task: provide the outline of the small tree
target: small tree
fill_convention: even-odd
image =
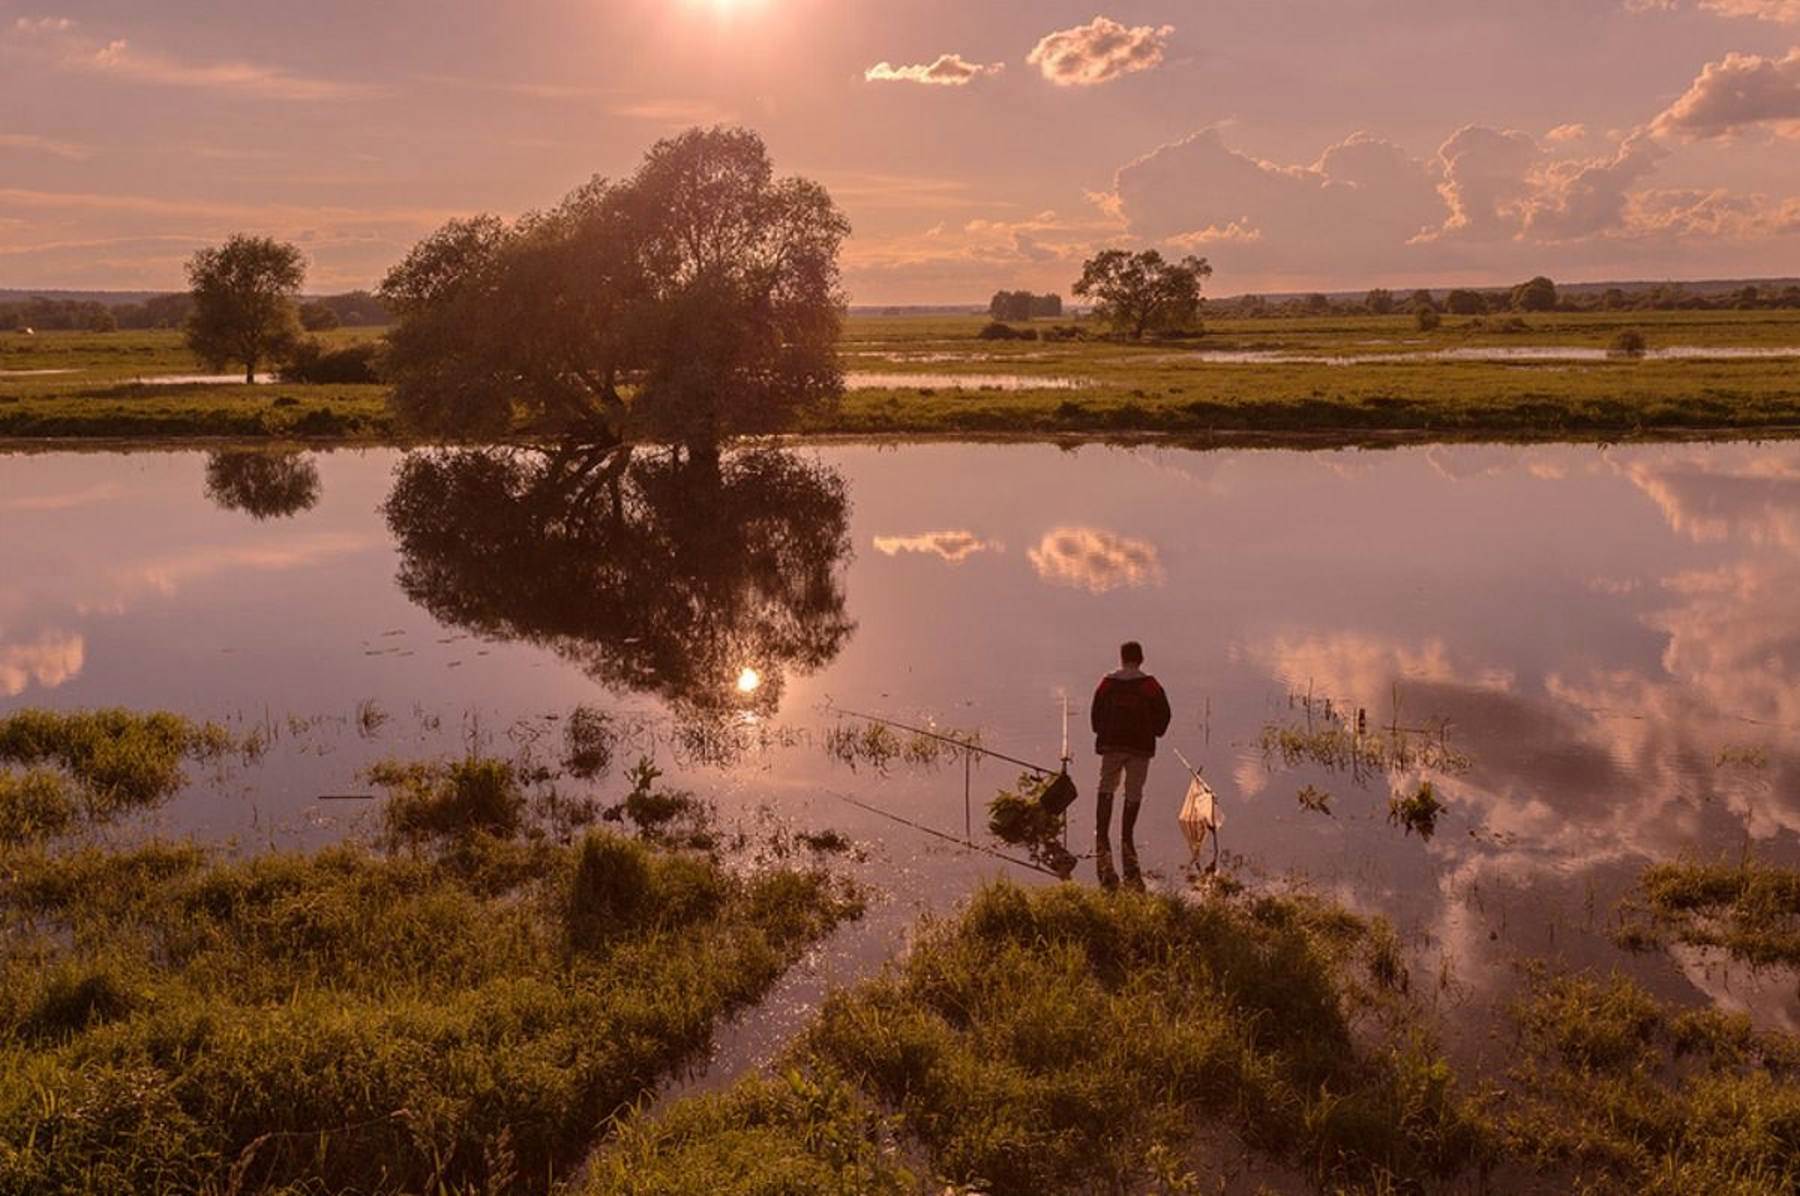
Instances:
[[[194,309],[187,324],[187,345],[215,370],[236,361],[245,365],[246,382],[253,382],[259,365],[284,359],[300,340],[296,298],[306,273],[299,248],[270,239],[239,234],[218,247],[200,250],[187,265]]]
[[[1486,301],[1480,293],[1469,289],[1454,289],[1447,295],[1445,302],[1446,309],[1453,314],[1466,316],[1486,314],[1487,309]]]
[[[1116,333],[1138,340],[1149,333],[1198,327],[1202,282],[1213,273],[1206,259],[1191,256],[1169,263],[1155,249],[1133,255],[1126,250],[1107,250],[1085,263],[1082,277],[1072,288],[1076,296],[1097,300],[1096,313],[1111,323]]]
[[[1438,306],[1431,292],[1426,289],[1418,289],[1413,292],[1408,305],[1414,311],[1421,307],[1431,307],[1435,312]]]
[[[1365,299],[1365,306],[1370,313],[1376,315],[1387,315],[1393,312],[1395,307],[1395,301],[1392,292],[1386,289],[1377,288],[1369,291]]]
[[[303,329],[308,332],[317,332],[330,331],[340,327],[341,322],[336,310],[320,300],[301,304],[299,310],[299,316]]]
[[[1426,333],[1434,331],[1440,326],[1441,317],[1436,308],[1428,305],[1419,305],[1414,312],[1416,329]]]
[[[1558,301],[1557,289],[1553,281],[1546,277],[1538,276],[1516,287],[1511,294],[1512,306],[1519,311],[1537,312],[1552,311],[1556,309]]]

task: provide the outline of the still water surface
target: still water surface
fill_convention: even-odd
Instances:
[[[193,452],[49,453],[0,460],[0,705],[165,707],[272,735],[262,761],[203,778],[141,828],[259,847],[314,845],[356,830],[365,807],[320,798],[367,791],[358,772],[376,758],[486,748],[554,756],[563,716],[583,702],[637,727],[621,755],[653,754],[673,780],[717,801],[726,819],[838,827],[869,845],[864,873],[891,897],[835,965],[841,974],[869,966],[918,908],[941,908],[987,874],[1043,878],[897,825],[840,795],[960,835],[965,817],[961,768],[848,769],[825,750],[830,704],[980,732],[989,747],[1053,763],[1065,694],[1074,712],[1078,803],[1068,845],[1089,850],[1093,760],[1082,726],[1088,695],[1124,637],[1141,639],[1177,710],[1169,741],[1203,766],[1224,800],[1226,859],[1242,873],[1278,880],[1296,875],[1356,908],[1392,917],[1450,1006],[1479,1007],[1510,987],[1522,954],[1633,972],[1666,994],[1751,1010],[1765,1025],[1796,1024],[1793,978],[1746,975],[1707,959],[1631,959],[1608,942],[1609,911],[1648,859],[1744,853],[1800,864],[1800,445],[1437,447],[1374,452],[1227,451],[1036,445],[865,445],[729,458],[712,473],[642,458],[623,473],[582,457],[348,451],[282,458]],[[1304,727],[1311,712],[1364,709],[1371,724],[1435,728],[1467,768],[1353,776],[1263,753],[1267,727]],[[1155,766],[1138,845],[1151,885],[1184,885],[1189,854],[1174,822],[1185,780],[1167,752]],[[1430,777],[1449,808],[1429,843],[1388,824],[1388,795]],[[977,839],[985,800],[1017,770],[987,763],[973,773]],[[1302,787],[1331,795],[1329,816],[1300,807]]]

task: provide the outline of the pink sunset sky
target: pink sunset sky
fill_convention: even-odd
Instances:
[[[307,251],[312,292],[371,286],[423,234],[451,216],[546,207],[591,175],[628,173],[650,142],[692,124],[743,123],[765,136],[781,170],[825,182],[856,227],[843,261],[854,303],[980,302],[999,287],[1065,291],[1097,246],[1152,246],[1211,258],[1214,293],[1509,282],[1539,272],[1565,281],[1800,274],[1800,0],[1163,0],[1157,3],[1042,0],[367,0],[0,3],[0,287],[177,289],[191,252],[240,229],[295,240]]]

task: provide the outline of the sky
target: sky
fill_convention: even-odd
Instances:
[[[258,0],[0,0],[0,288],[181,289],[186,257],[238,230],[293,239],[307,253],[311,293],[374,286],[420,237],[454,216],[547,208],[589,177],[627,175],[651,143],[695,124],[740,123],[764,135],[779,170],[825,183],[855,228],[842,256],[847,291],[855,304],[981,303],[998,288],[1067,292],[1087,255],[1110,245],[1208,257],[1214,293],[1506,284],[1541,272],[1563,281],[1800,275],[1800,0],[623,0],[311,0],[304,4]]]

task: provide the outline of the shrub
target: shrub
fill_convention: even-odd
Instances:
[[[1620,331],[1611,340],[1608,351],[1610,355],[1617,357],[1642,358],[1646,353],[1649,346],[1643,333],[1635,329],[1628,328]]]
[[[1415,323],[1418,330],[1422,332],[1433,332],[1441,325],[1441,317],[1436,309],[1422,305],[1415,310]]]
[[[478,831],[501,839],[516,835],[523,825],[527,802],[512,766],[502,760],[472,758],[452,763],[378,764],[367,773],[371,782],[390,792],[383,824],[391,841],[415,844],[432,839],[465,837]]]
[[[375,384],[382,380],[377,367],[380,345],[371,341],[360,342],[334,350],[328,349],[318,340],[309,340],[301,343],[294,353],[293,360],[281,370],[281,381],[304,384]]]
[[[995,341],[1016,340],[1032,341],[1040,338],[1036,329],[1016,329],[1007,324],[997,321],[990,321],[977,334],[978,339]]]

